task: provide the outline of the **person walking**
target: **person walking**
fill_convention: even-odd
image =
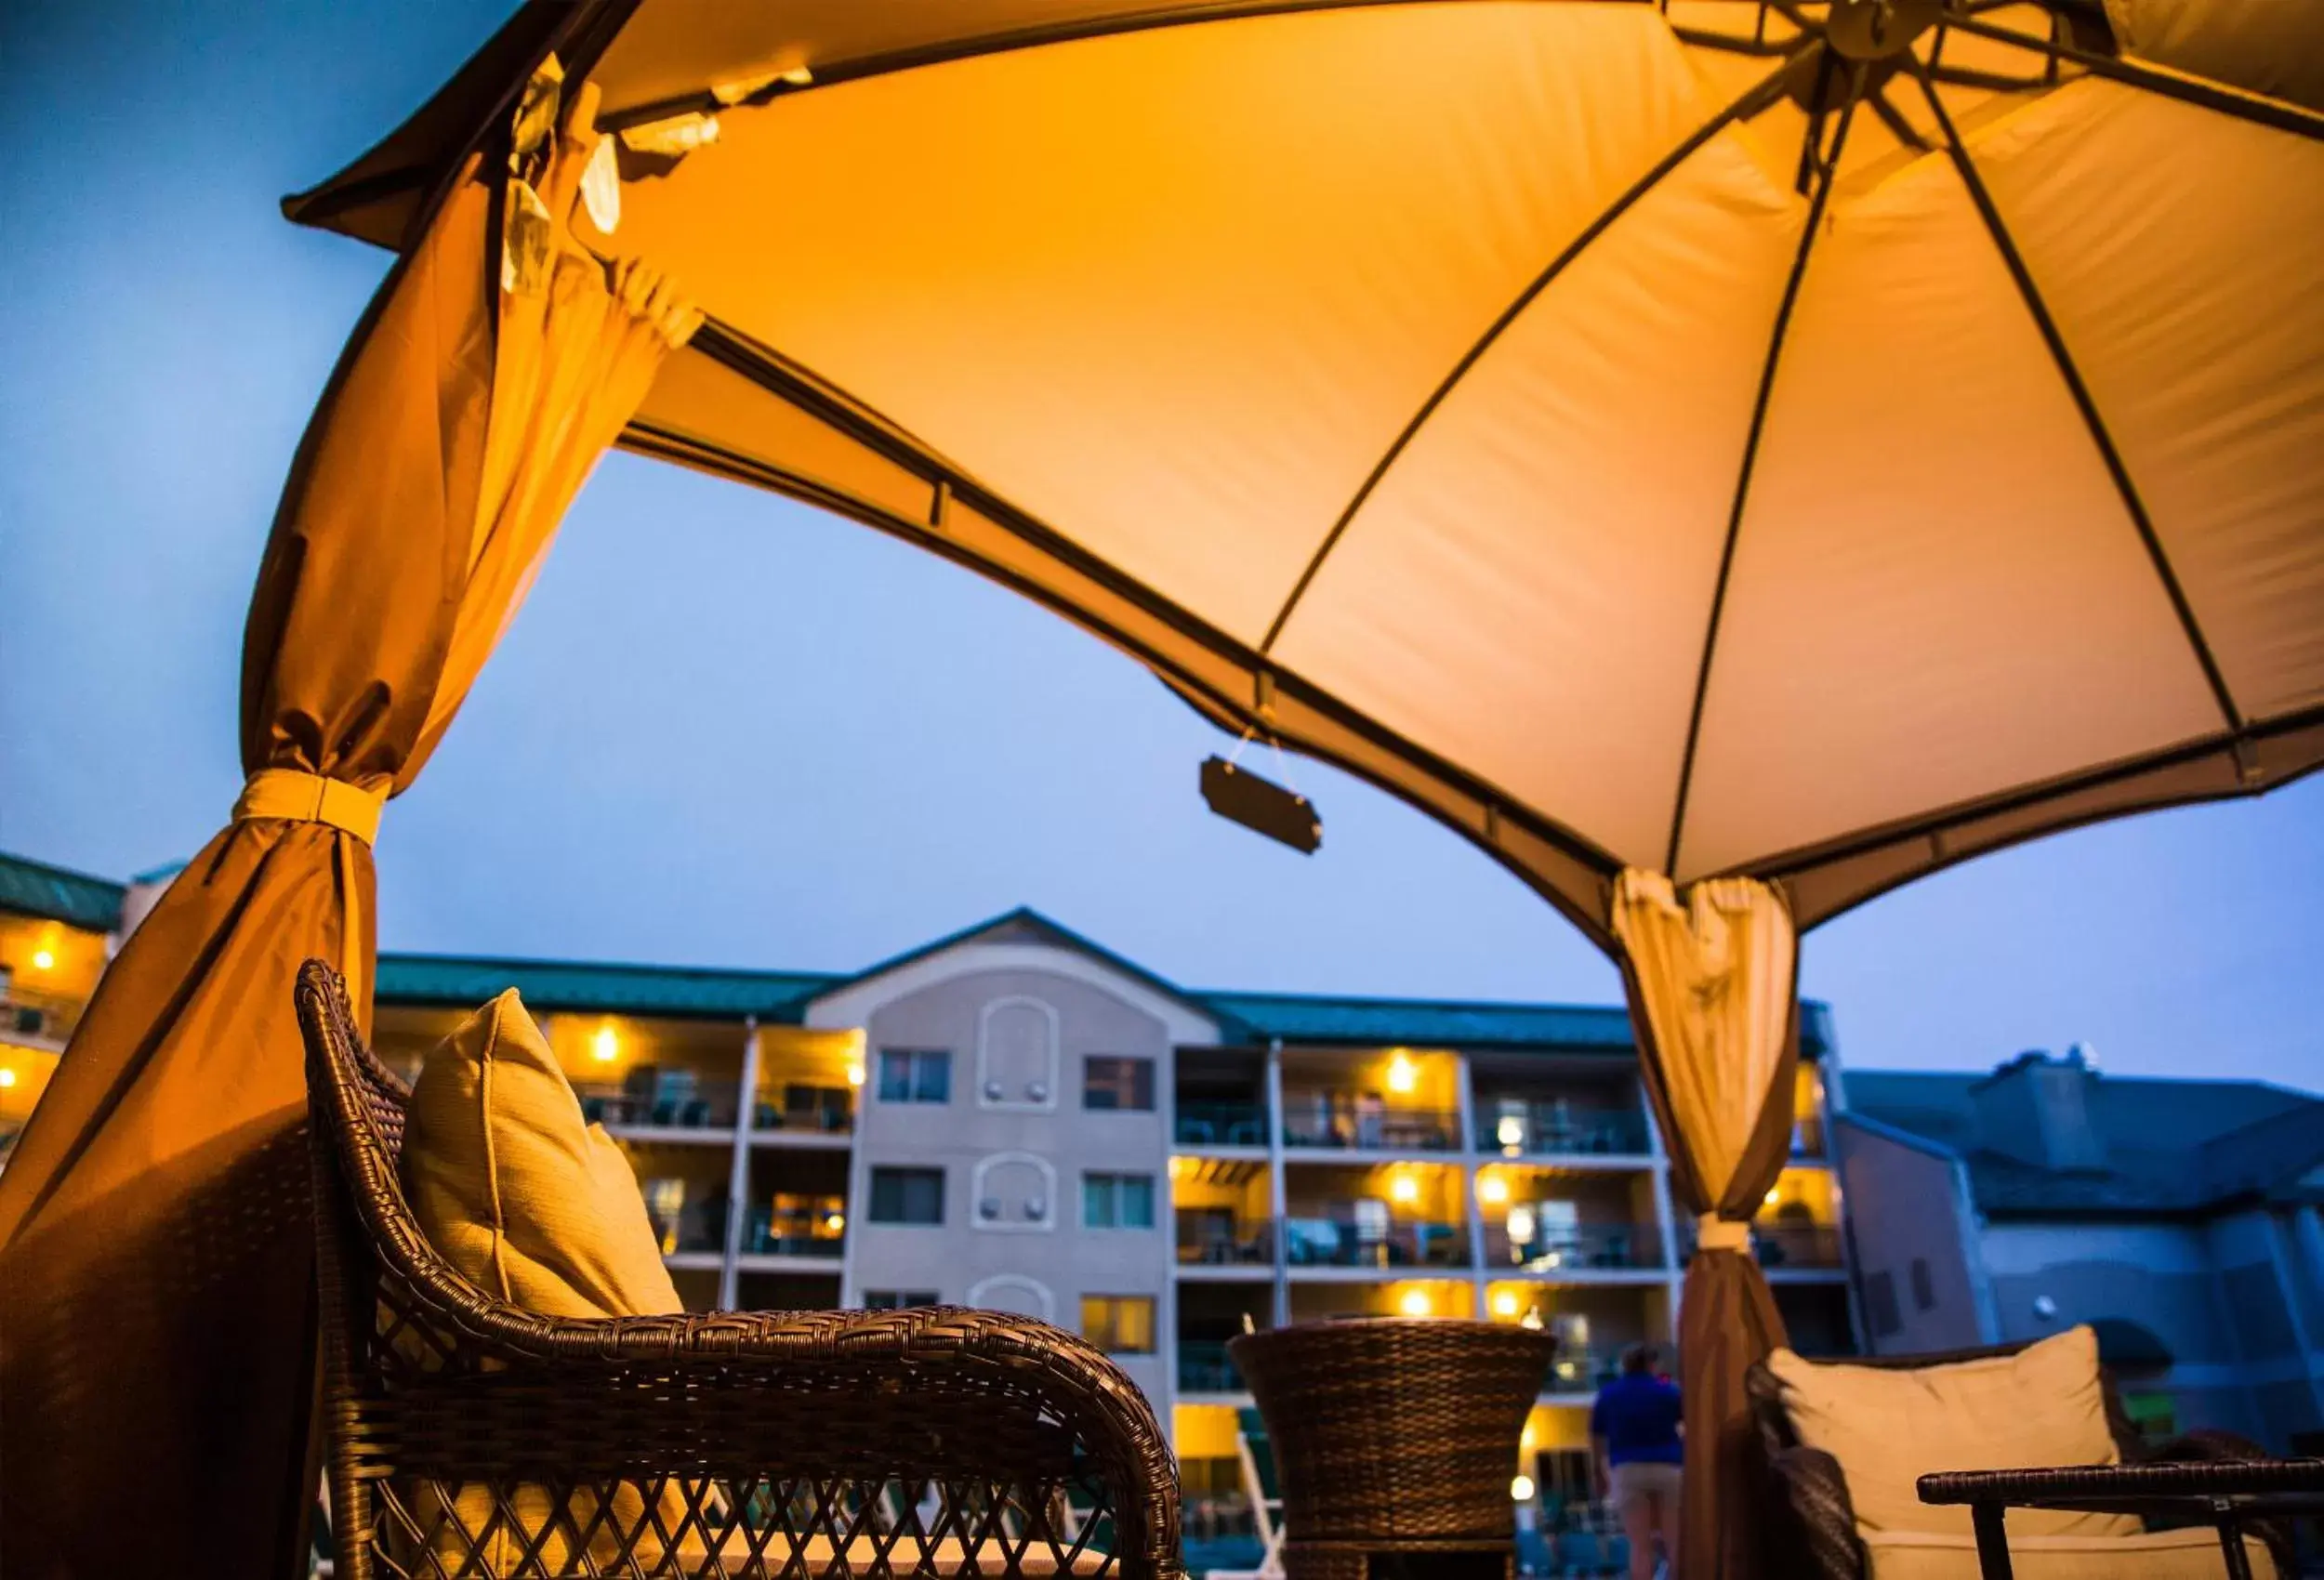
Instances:
[[[1657,1542],[1669,1573],[1676,1574],[1683,1451],[1681,1390],[1657,1371],[1658,1352],[1651,1344],[1631,1345],[1621,1356],[1619,1375],[1598,1391],[1590,1424],[1595,1483],[1600,1496],[1613,1503],[1629,1542],[1631,1580],[1653,1580],[1657,1568]]]

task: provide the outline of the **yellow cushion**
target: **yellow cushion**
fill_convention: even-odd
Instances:
[[[666,1314],[682,1310],[633,1173],[620,1148],[599,1125],[589,1125],[546,1038],[512,988],[475,1013],[429,1052],[411,1095],[399,1167],[415,1218],[437,1252],[476,1287],[535,1314],[572,1318]],[[441,1488],[407,1487],[403,1495],[447,1570],[470,1557],[471,1548],[452,1527],[481,1534],[493,1519],[494,1502],[484,1487],[469,1485],[446,1501]],[[580,1492],[567,1505],[574,1531],[597,1531],[588,1547],[600,1566],[618,1559],[619,1537],[595,1521],[596,1496]],[[551,1509],[546,1489],[524,1485],[511,1490],[510,1503],[524,1530],[540,1530]],[[522,1560],[522,1541],[504,1525],[478,1548],[495,1574]],[[625,1484],[614,1494],[616,1526],[634,1529],[645,1508],[637,1488]],[[561,1529],[544,1543],[536,1556],[553,1571],[570,1561],[572,1542]],[[682,1494],[674,1487],[659,1500],[664,1528],[679,1529],[685,1514]],[[634,1550],[641,1562],[659,1556],[659,1538],[649,1534]]]
[[[1832,1454],[1842,1470],[1860,1532],[1972,1533],[1968,1508],[1921,1503],[1916,1485],[1919,1476],[1932,1471],[2112,1464],[2119,1457],[2106,1417],[2094,1333],[2080,1325],[2009,1356],[1902,1370],[1809,1362],[1786,1349],[1776,1351],[1767,1363],[1781,1386],[1788,1415],[1802,1444]],[[2013,1533],[2068,1536],[2120,1536],[2144,1531],[2136,1516],[2062,1510],[2022,1509],[2009,1515]]]
[[[2012,1509],[2008,1516],[2012,1566],[2017,1580],[2225,1580],[2226,1572],[2218,1534],[2208,1526],[2121,1536],[2019,1535],[2018,1522],[2036,1510]],[[1973,1536],[1955,1533],[1893,1533],[1863,1532],[1868,1560],[1868,1580],[1977,1580],[1980,1571]],[[2275,1580],[2277,1571],[2267,1547],[2247,1535],[2243,1544],[2254,1580]]]
[[[438,1253],[477,1287],[532,1312],[564,1318],[671,1313],[681,1310],[630,1165],[602,1126],[586,1124],[576,1097],[543,1034],[512,988],[474,1014],[429,1054],[410,1099],[401,1167],[405,1192],[418,1223]]]

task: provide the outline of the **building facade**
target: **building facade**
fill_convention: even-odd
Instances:
[[[1867,1341],[1876,1352],[1911,1352],[2039,1337],[2076,1323],[2091,1323],[2132,1411],[2155,1434],[2212,1427],[2248,1435],[2278,1452],[2324,1453],[2324,1100],[2259,1083],[2106,1077],[2077,1049],[2062,1057],[2024,1053],[1986,1076],[1856,1071],[1848,1075],[1845,1108],[1835,1115],[1835,1151],[1848,1202]]]
[[[1111,1352],[1175,1430],[1196,1536],[1239,1500],[1235,1409],[1248,1402],[1225,1348],[1245,1328],[1364,1312],[1472,1317],[1547,1326],[1564,1344],[1528,1430],[1543,1488],[1580,1488],[1588,1402],[1627,1343],[1672,1339],[1692,1222],[1673,1207],[1665,1154],[1644,1096],[1628,1018],[1621,1008],[1338,998],[1184,990],[1033,913],[1019,911],[852,975],[382,955],[373,1041],[406,1073],[474,1007],[514,985],[544,1026],[584,1104],[628,1151],[679,1290],[691,1308],[781,1309],[965,1303],[1024,1312],[1084,1334]],[[1825,1153],[1826,1092],[1838,1069],[1826,1013],[1806,1007],[1792,1159],[1762,1215],[1758,1244],[1796,1344],[1813,1353],[1856,1349],[1840,1195]],[[86,878],[75,938],[92,966],[72,984],[85,999],[125,895]],[[0,1048],[33,1098],[62,1041]]]

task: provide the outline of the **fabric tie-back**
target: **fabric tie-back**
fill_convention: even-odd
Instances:
[[[1783,1323],[1750,1248],[1749,1224],[1788,1155],[1796,1061],[1797,931],[1780,892],[1750,879],[1708,880],[1693,885],[1683,902],[1661,875],[1627,869],[1617,883],[1611,915],[1648,1090],[1669,1147],[1674,1188],[1699,1222],[1683,1291],[1679,1342],[1687,1450],[1679,1566],[1684,1580],[1729,1580],[1758,1573],[1758,1534],[1747,1459],[1749,1415],[1742,1380],[1749,1366],[1787,1340]]]
[[[310,955],[337,960],[366,1012],[375,951],[372,839],[383,800],[413,783],[520,602],[570,500],[698,318],[649,270],[589,257],[560,229],[535,271],[507,288],[488,222],[504,189],[471,158],[383,286],[345,352],[296,456],[257,581],[243,649],[242,754],[249,783],[231,822],[190,863],[112,962],[0,1181],[0,1570],[13,1580],[123,1572],[226,1578],[288,1573],[316,1483],[307,1434],[314,1402],[314,1322],[302,1047],[292,1007],[293,972]],[[550,115],[522,172],[549,215],[566,216],[593,146],[594,90],[584,88],[561,127]]]

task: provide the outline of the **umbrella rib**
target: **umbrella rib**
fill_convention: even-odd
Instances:
[[[1810,204],[1802,237],[1771,329],[1771,338],[1747,433],[1708,619],[1678,780],[1665,865],[1666,874],[1676,872],[1708,690],[1740,529],[1782,349],[1817,232],[1837,176],[1842,152],[1867,80],[1868,65],[1860,60],[1853,69],[1848,95]]]
[[[1568,244],[1482,334],[1434,388],[1367,477],[1331,527],[1291,589],[1258,647],[1260,654],[1268,654],[1326,560],[1382,480],[1453,390],[1519,317],[1583,251],[1670,173],[1725,127],[1765,108],[1782,94],[1805,60],[1825,51],[1821,38],[1805,42],[1778,67],[1671,150]]]
[[[2148,555],[2229,729],[2240,731],[2244,719],[2128,468],[2041,294],[1932,82],[1923,72],[1916,72],[1945,139],[1948,154],[2040,334]]]
[[[1948,14],[1942,26],[2077,64],[2092,73],[2242,120],[2317,140],[2324,140],[2324,115],[2280,100],[2218,84],[2209,79],[2168,72],[2130,59],[2096,54],[2053,39],[2037,38],[1968,16]]]

